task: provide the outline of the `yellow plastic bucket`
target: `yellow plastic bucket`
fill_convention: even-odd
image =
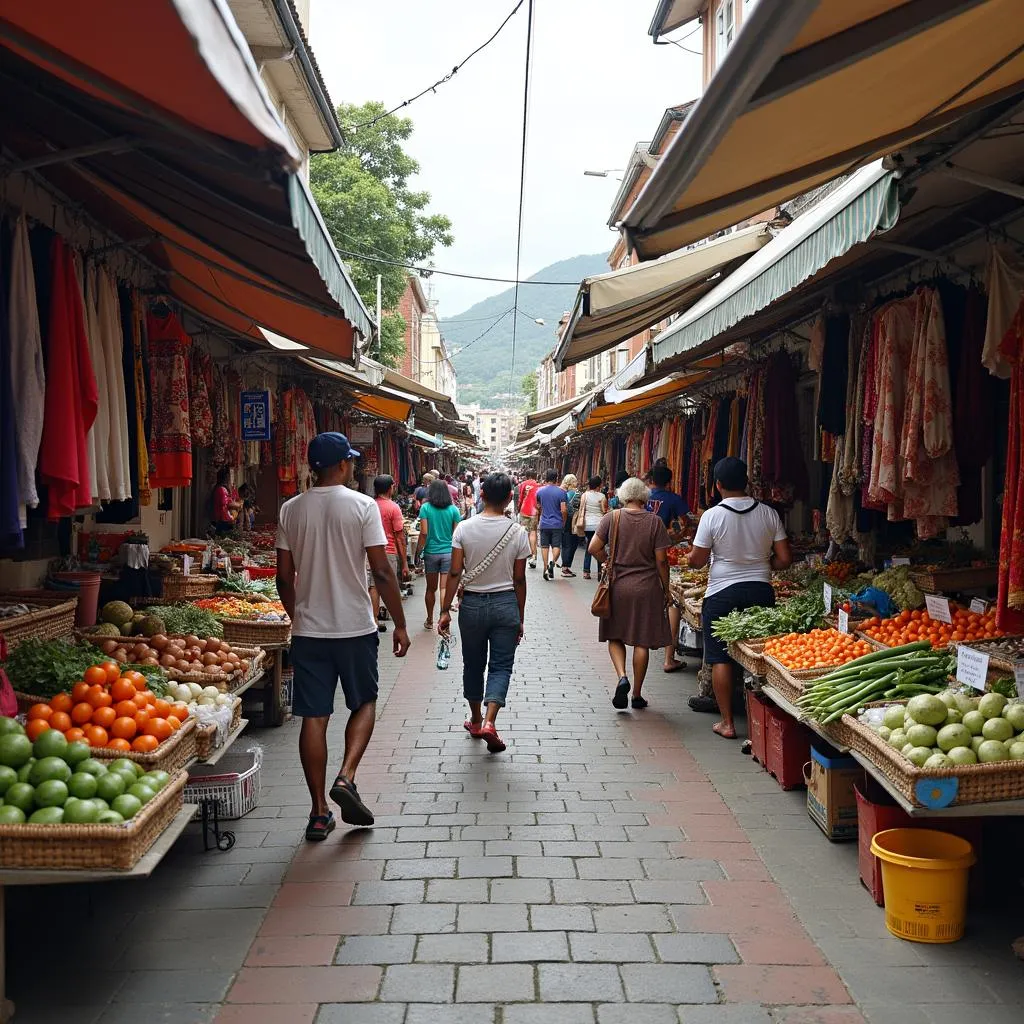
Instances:
[[[887,929],[894,935],[907,940],[926,943],[949,943],[959,940],[964,934],[967,902],[968,872],[976,860],[971,843],[956,836],[936,830],[899,828],[878,832],[872,840],[871,850],[881,861]]]

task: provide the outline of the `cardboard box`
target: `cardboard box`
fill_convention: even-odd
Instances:
[[[807,804],[809,816],[814,820],[830,840],[856,839],[858,834],[858,806],[855,789],[863,778],[863,770],[852,757],[844,757],[831,748],[824,750],[812,744],[807,775]]]

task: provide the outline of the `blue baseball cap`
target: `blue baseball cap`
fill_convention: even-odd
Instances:
[[[308,461],[311,468],[316,469],[325,469],[347,460],[356,459],[362,456],[360,452],[352,448],[348,439],[345,435],[338,432],[327,432],[317,435],[308,445]]]

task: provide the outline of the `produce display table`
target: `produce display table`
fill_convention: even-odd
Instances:
[[[263,726],[278,726],[283,725],[285,715],[283,699],[283,678],[284,656],[290,645],[287,643],[267,644],[262,645],[268,656],[268,662],[262,673],[249,680],[239,689],[232,691],[237,697],[258,682],[263,692]]]
[[[89,870],[0,869],[0,1024],[10,1024],[15,1015],[15,1007],[6,997],[5,963],[6,959],[4,918],[5,914],[4,895],[6,886],[82,883],[148,877],[160,863],[183,832],[196,813],[198,804],[185,803],[174,818],[145,854],[132,868],[124,870]]]
[[[841,753],[847,753],[849,749],[836,739],[827,728],[805,714],[776,689],[770,686],[763,686],[760,692],[781,710],[805,726]]]

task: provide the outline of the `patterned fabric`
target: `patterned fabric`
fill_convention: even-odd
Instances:
[[[192,450],[188,377],[188,365],[191,343],[174,312],[162,317],[150,311],[147,317],[147,327],[150,368],[150,385],[152,420],[152,433],[150,439],[150,486],[155,489],[190,485],[192,480]]]
[[[1000,353],[1011,366],[1007,456],[1002,512],[997,615],[997,623],[1000,628],[1013,633],[1024,632],[1024,473],[1020,461],[1024,453],[1024,302],[1022,302],[999,348]]]
[[[136,452],[140,506],[147,506],[151,503],[152,497],[150,479],[150,468],[146,424],[149,413],[143,338],[146,324],[146,316],[139,292],[132,290],[132,338],[137,441]]]
[[[192,352],[190,379],[191,383],[190,406],[191,427],[193,443],[200,447],[208,447],[213,443],[214,431],[214,419],[211,398],[213,365],[211,356],[197,349]]]
[[[214,367],[212,377],[212,406],[214,422],[214,455],[213,460],[216,467],[231,466],[229,447],[231,425],[230,420],[230,399],[225,375],[219,367]]]

